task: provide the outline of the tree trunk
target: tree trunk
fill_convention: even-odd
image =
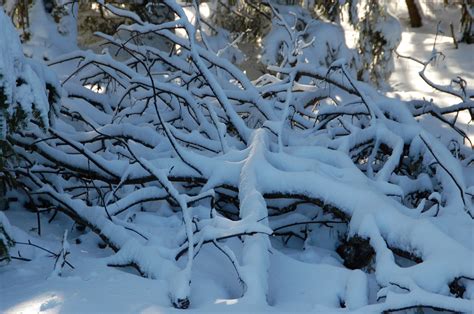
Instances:
[[[416,3],[415,0],[406,0],[406,2],[410,19],[411,28],[412,27],[421,27],[422,25],[422,20],[421,15],[419,11],[419,8]]]
[[[473,0],[467,0],[462,3],[461,25],[462,33],[462,37],[461,41],[470,44],[474,43],[474,38],[473,21],[474,19],[471,12],[474,2]]]

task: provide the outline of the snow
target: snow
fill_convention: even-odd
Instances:
[[[240,218],[244,220],[250,219],[252,221],[268,224],[266,203],[260,190],[259,180],[257,176],[257,167],[264,162],[265,152],[267,148],[265,131],[261,129],[256,131],[252,136],[249,155],[242,168],[240,176],[239,189],[240,211]],[[268,256],[270,247],[268,235],[259,234],[254,236],[246,236],[244,240],[242,256],[242,278],[246,286],[243,302],[247,302],[251,305],[265,304],[267,299],[268,283],[268,271],[269,265]]]
[[[1,50],[0,67],[2,81],[3,92],[6,96],[9,103],[11,103],[13,99],[13,86],[16,84],[12,81],[16,77],[16,73],[15,65],[21,63],[23,55],[20,41],[16,34],[16,31],[10,23],[7,16],[0,9],[0,22],[2,26],[0,29],[0,35],[3,40],[12,44],[7,45],[0,45]]]
[[[194,38],[192,11],[172,2],[179,18],[164,25],[181,24],[186,36],[147,23],[128,11],[108,6],[113,12],[134,19],[138,24],[122,26],[121,31],[153,31],[182,45],[180,53],[168,59],[176,71],[162,75],[163,67],[148,65],[151,55],[166,57],[156,48],[125,43],[122,39],[101,34],[102,38],[128,47],[146,56],[139,67],[133,67],[134,59],[121,58],[119,63],[110,52],[72,51],[49,63],[62,79],[61,119],[46,133],[34,125],[12,139],[18,153],[30,167],[16,169],[35,201],[41,200],[52,206],[39,214],[42,236],[38,235],[37,216],[21,209],[22,204],[11,201],[9,210],[0,213],[0,223],[16,242],[10,254],[17,259],[0,268],[0,312],[84,313],[89,312],[140,313],[176,312],[189,306],[188,312],[339,312],[368,313],[427,306],[468,313],[474,308],[474,246],[471,196],[474,185],[472,169],[458,161],[448,149],[447,140],[457,138],[451,133],[438,139],[441,123],[424,117],[413,119],[409,100],[416,96],[433,97],[441,108],[453,104],[453,96],[435,92],[419,78],[420,64],[396,58],[395,72],[388,81],[394,89],[384,94],[351,76],[352,51],[342,44],[344,37],[340,27],[316,21],[305,29],[309,34],[319,35],[320,43],[307,47],[288,35],[287,63],[269,62],[276,76],[267,75],[252,83],[238,68],[209,51]],[[24,58],[17,38],[5,15],[0,11],[0,24],[11,28],[0,34],[16,45],[1,45],[0,70],[9,74],[3,83],[11,100],[17,94],[21,105],[43,102],[42,119],[49,119],[47,98],[40,85],[55,78]],[[366,239],[376,254],[370,265],[361,269],[349,269],[334,249],[357,236]],[[458,51],[446,50],[460,66],[429,68],[428,77],[436,82],[455,72],[471,83],[474,71],[470,46],[461,44]],[[425,60],[427,56],[417,48],[432,45],[433,33],[423,34],[404,28],[399,52]],[[289,14],[284,13],[287,25],[275,24],[267,46],[289,29]],[[404,156],[420,160],[421,166],[407,175],[401,169]],[[341,53],[330,60],[319,44],[340,44]],[[20,72],[31,88],[15,89],[16,64],[24,66]],[[449,286],[456,278],[467,288],[463,298],[456,298]],[[305,111],[303,100],[321,96],[330,98]],[[419,191],[428,193],[419,204],[407,205],[406,198]],[[401,263],[395,249],[413,254],[411,262]],[[374,147],[362,160],[357,159],[371,141]],[[448,48],[448,38],[438,35],[439,45]],[[294,118],[297,106],[309,116]],[[219,200],[229,198],[226,208],[219,208]],[[328,82],[332,82],[330,90],[317,93]],[[88,176],[80,181],[66,172]],[[118,83],[111,87],[103,82],[103,78]],[[427,31],[434,25],[428,21],[421,31]],[[377,152],[389,149],[382,161]],[[393,31],[392,44],[400,40]],[[75,75],[64,75],[70,66]],[[344,113],[334,121],[330,115]],[[467,122],[463,127],[472,136]]]
[[[161,280],[148,280],[126,272],[120,272],[105,265],[93,252],[97,250],[94,242],[79,246],[73,244],[70,262],[78,269],[62,278],[45,280],[53,261],[45,257],[41,258],[40,265],[31,269],[27,264],[24,268],[4,269],[2,284],[16,278],[8,290],[2,286],[2,302],[0,302],[0,311],[8,313],[17,313],[22,310],[26,312],[39,312],[40,307],[47,308],[54,313],[112,312],[121,313],[144,312],[142,313],[173,312],[166,295],[166,283]],[[345,277],[340,275],[340,269],[335,267],[325,267],[296,261],[274,250],[270,257],[272,266],[269,275],[272,293],[276,300],[281,300],[273,307],[261,306],[261,310],[266,312],[276,310],[281,312],[293,311],[295,304],[293,300],[297,301],[299,311],[311,309],[311,304],[324,304],[328,306],[338,304],[339,300],[330,297],[336,291],[344,295]],[[214,248],[201,253],[203,255],[196,260],[196,273],[203,274],[193,278],[194,285],[192,293],[195,297],[192,301],[195,306],[188,311],[199,313],[203,311],[220,312],[225,310],[239,312],[249,310],[249,305],[244,306],[239,299],[239,287],[232,284],[235,280],[227,260]],[[315,280],[328,284],[328,289],[316,290],[311,288]],[[287,272],[286,269],[294,269],[296,272]],[[88,235],[89,240],[93,239],[92,235]],[[252,304],[251,309],[257,309]]]
[[[1,41],[9,45],[0,44],[0,91],[5,95],[7,108],[3,108],[0,114],[2,118],[2,128],[1,137],[5,138],[5,133],[14,130],[6,130],[6,124],[5,122],[21,112],[25,114],[27,120],[32,120],[35,115],[39,118],[36,122],[41,123],[46,127],[49,127],[49,112],[55,105],[48,102],[48,96],[45,88],[45,84],[53,81],[55,77],[49,70],[36,64],[23,56],[22,47],[16,31],[8,18],[2,10],[0,10],[0,37]],[[21,124],[14,126],[20,128]]]
[[[290,61],[285,59],[285,55],[293,54],[297,58],[302,61],[315,65],[328,67],[337,60],[345,59],[351,70],[358,66],[358,62],[355,51],[349,49],[346,45],[340,43],[345,43],[344,33],[340,26],[311,19],[309,12],[297,7],[291,7],[277,6],[285,25],[277,19],[274,20],[271,31],[265,37],[263,41],[263,52],[261,58],[261,62],[266,65],[274,65],[283,66]],[[297,28],[305,28],[298,33],[306,40],[294,38],[289,34],[286,28]],[[301,20],[295,21],[295,14],[296,12]],[[304,25],[297,25],[302,22]]]
[[[437,35],[436,44],[436,49],[442,52],[446,57],[438,60],[430,65],[427,70],[427,75],[432,80],[441,84],[449,84],[449,78],[454,78],[459,75],[463,77],[467,82],[474,82],[473,66],[472,57],[474,49],[471,45],[460,44],[459,49],[455,49],[451,38],[446,32],[446,24],[444,24],[445,29],[445,33]],[[438,91],[432,88],[421,80],[415,78],[419,77],[418,72],[422,70],[422,66],[412,61],[400,58],[396,58],[395,71],[388,82],[395,88],[390,94],[405,100],[418,99],[433,100],[436,104],[442,108],[457,103],[457,100],[452,96]],[[403,32],[401,44],[398,49],[399,54],[410,55],[421,60],[427,60],[430,56],[435,40],[436,30],[436,23],[429,23],[422,28],[419,32]],[[439,136],[453,136],[450,131],[436,127],[439,124],[430,117],[424,117],[425,124],[429,131]],[[458,121],[463,125],[470,138],[474,140],[472,127],[470,123],[470,118],[468,114],[461,114]]]
[[[70,3],[65,3],[63,8],[66,13],[60,19],[59,23],[56,23],[51,15],[45,12],[44,7],[43,0],[35,0],[29,10],[29,27],[31,31],[31,35],[29,40],[23,47],[25,54],[30,57],[41,60],[50,60],[61,55],[72,51],[78,48],[76,43],[77,37],[77,30],[76,19],[78,12],[78,6]],[[64,3],[57,3],[62,5]]]

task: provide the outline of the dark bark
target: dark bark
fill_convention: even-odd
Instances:
[[[343,258],[344,262],[344,266],[350,269],[360,269],[369,265],[375,253],[368,239],[365,239],[358,236],[355,236],[344,242],[336,249],[337,253]]]
[[[415,2],[415,0],[406,0],[406,2],[410,19],[410,23],[411,27],[421,27],[422,25],[422,19],[421,15],[419,11],[419,8]]]
[[[461,15],[461,19],[462,37],[461,41],[468,44],[473,44],[474,42],[473,18],[470,12],[472,9],[474,5],[474,1],[472,0],[467,0],[462,3]]]

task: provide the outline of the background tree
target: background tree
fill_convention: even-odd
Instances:
[[[421,9],[417,1],[415,0],[406,0],[406,3],[410,19],[410,23],[411,27],[420,27],[424,24],[422,22]]]
[[[474,43],[474,30],[473,26],[474,16],[474,1],[470,0],[463,0],[461,6],[462,7],[461,12],[461,27],[462,37],[461,41],[466,42],[464,43],[470,44]]]
[[[25,45],[23,48],[26,54],[37,59],[43,59],[48,60],[58,55],[69,52],[77,48],[77,21],[76,23],[78,5],[78,1],[46,0],[0,0],[0,5],[4,6],[5,13],[9,16],[14,24],[20,32],[20,38]]]
[[[14,152],[9,139],[13,134],[26,129],[33,124],[44,129],[49,127],[58,105],[60,87],[55,75],[43,65],[24,57],[21,44],[14,28],[0,6],[0,42],[9,44],[0,44],[0,188],[1,210],[6,209],[6,191],[18,188],[16,177],[12,171],[18,166],[18,157]],[[9,261],[8,248],[14,244],[8,219],[0,212],[0,261]]]

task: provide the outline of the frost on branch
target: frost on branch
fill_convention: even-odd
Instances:
[[[49,63],[53,69],[66,65],[74,69],[62,82],[64,96],[54,125],[44,130],[33,123],[9,139],[21,160],[20,166],[12,170],[25,192],[30,190],[36,207],[59,211],[92,231],[114,251],[106,260],[110,267],[133,267],[141,276],[168,282],[170,304],[178,308],[193,306],[192,287],[200,277],[194,277],[201,254],[218,254],[228,262],[225,266],[241,289],[231,297],[240,298],[241,303],[262,307],[278,304],[282,295],[278,282],[294,282],[292,277],[274,271],[273,265],[284,264],[289,274],[320,275],[313,282],[312,292],[322,310],[333,311],[343,306],[362,312],[379,312],[421,307],[458,311],[470,311],[474,274],[472,266],[473,244],[468,236],[473,226],[472,188],[463,173],[473,155],[468,149],[454,156],[445,144],[422,128],[415,117],[425,114],[417,105],[386,97],[367,84],[356,80],[351,69],[351,59],[343,55],[334,60],[315,63],[299,54],[313,39],[299,41],[300,30],[280,13],[279,24],[288,35],[282,62],[271,63],[269,73],[252,82],[234,65],[208,48],[200,39],[181,6],[173,1],[165,1],[177,18],[160,24],[145,22],[134,13],[108,5],[104,8],[131,21],[119,28],[120,36],[98,33],[109,45],[99,55],[88,51],[75,51]],[[312,250],[321,255],[312,266],[297,262],[284,254],[290,248],[310,255]],[[165,38],[174,48],[170,51],[147,45],[143,37]],[[456,111],[473,109],[470,95]],[[432,104],[430,109],[441,117],[446,113]]]

